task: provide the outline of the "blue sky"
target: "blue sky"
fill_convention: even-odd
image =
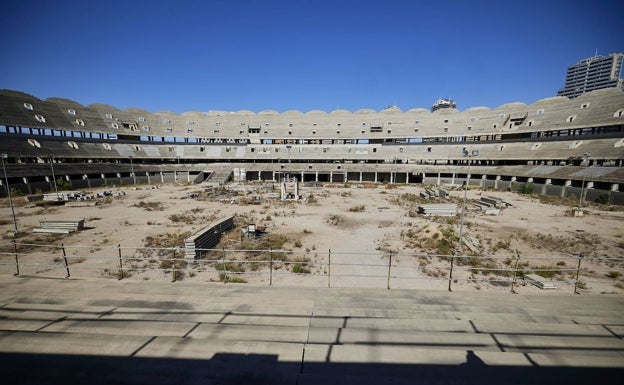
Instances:
[[[284,1],[236,0],[176,1],[142,0],[71,1],[67,0],[7,0],[0,2],[0,19],[3,29],[0,39],[0,88],[23,91],[43,99],[54,96],[69,98],[82,104],[105,103],[119,108],[138,107],[152,111],[169,110],[174,112],[220,110],[322,110],[371,108],[378,110],[393,104],[404,110],[420,107],[429,108],[438,97],[453,97],[461,110],[477,106],[495,107],[510,102],[530,103],[554,95],[564,84],[566,68],[582,58],[624,51],[624,1],[534,1],[480,0],[464,1],[332,0],[296,0]]]

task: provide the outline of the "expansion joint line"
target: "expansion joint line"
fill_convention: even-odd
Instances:
[[[302,355],[300,367],[300,374],[303,374],[305,358],[305,350],[307,345],[308,345],[310,337],[310,333],[312,320],[314,316],[314,309],[317,303],[318,289],[315,292],[314,300],[311,313],[309,318],[309,322],[307,332],[306,341],[304,344],[302,351]]]
[[[133,357],[137,354],[149,344],[154,340],[156,339],[156,336],[152,336],[152,337],[137,349],[129,355],[129,357]]]

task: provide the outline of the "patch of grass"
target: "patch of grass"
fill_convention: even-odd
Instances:
[[[365,205],[359,205],[349,208],[350,213],[351,212],[364,212],[365,210]]]
[[[559,270],[555,269],[551,266],[540,266],[536,268],[535,274],[547,279],[550,279],[557,275],[560,275],[561,273]]]
[[[247,281],[241,277],[235,276],[228,276],[227,274],[221,273],[220,272],[219,277],[220,281],[230,283],[247,283]]]
[[[341,224],[343,222],[343,218],[339,215],[333,214],[331,214],[326,220],[327,223],[331,225],[337,226]]]
[[[163,204],[160,202],[149,202],[141,201],[131,206],[136,207],[142,208],[148,211],[160,211],[164,210]]]
[[[610,279],[615,279],[619,278],[622,274],[621,272],[617,271],[609,271],[607,275],[607,277],[612,278]]]
[[[297,264],[293,264],[291,268],[292,272],[298,274],[306,274],[310,273],[310,269],[305,265],[300,263],[295,263]]]

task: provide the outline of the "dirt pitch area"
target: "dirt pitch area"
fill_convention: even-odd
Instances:
[[[234,280],[263,284],[328,286],[328,260],[331,254],[331,285],[336,286],[386,287],[387,283],[388,259],[392,255],[391,288],[447,288],[449,260],[436,255],[449,254],[456,247],[461,217],[426,217],[418,213],[418,205],[425,203],[456,203],[461,210],[463,190],[449,188],[450,200],[428,202],[419,196],[423,186],[364,184],[302,186],[300,201],[280,201],[278,183],[249,183],[213,188],[195,185],[123,186],[85,191],[89,196],[108,191],[113,194],[95,199],[98,205],[82,207],[46,205],[14,197],[19,232],[15,240],[21,244],[68,245],[73,277],[117,277],[119,244],[127,269],[125,279],[168,279],[173,264],[166,261],[172,254],[166,250],[147,250],[143,247],[182,247],[186,236],[221,218],[235,216],[235,229],[223,235],[216,249],[239,250],[270,248],[290,251],[286,254],[273,253],[272,258],[289,260],[291,264],[275,263],[273,277],[268,273],[268,253],[227,252],[227,260],[251,260],[255,263],[228,263],[227,270],[239,272]],[[580,291],[624,294],[624,208],[586,203],[583,217],[572,216],[572,208],[579,202],[511,193],[470,189],[463,229],[466,241],[462,252],[469,257],[458,260],[453,276],[453,290],[508,290],[513,275],[505,270],[515,266],[545,270],[541,274],[554,281],[558,289],[550,292],[572,292],[579,255],[583,255]],[[31,260],[42,266],[22,267],[21,273],[48,276],[64,276],[61,250],[20,245],[20,253],[32,253]],[[13,226],[8,200],[2,200],[0,226],[3,236],[1,274],[14,274],[12,235]],[[85,229],[66,235],[32,233],[40,221],[85,219]],[[218,263],[192,263],[176,266],[185,272],[178,278],[219,282]],[[473,203],[482,196],[498,197],[511,204],[498,215],[484,215]],[[266,229],[264,236],[255,240],[242,235],[241,229],[251,222]],[[534,291],[538,289],[519,280],[517,291]],[[224,258],[220,251],[207,254],[204,259]],[[288,270],[303,274],[285,274]]]

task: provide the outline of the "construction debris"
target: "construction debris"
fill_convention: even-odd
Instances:
[[[556,287],[552,281],[549,281],[542,277],[536,274],[529,274],[524,277],[525,281],[534,285],[535,286],[539,287],[541,289],[556,289]]]
[[[419,206],[419,213],[423,214],[426,216],[456,216],[457,212],[457,204],[424,204]]]
[[[50,221],[40,221],[40,228],[34,228],[32,232],[39,233],[49,233],[68,234],[80,230],[84,229],[84,218],[79,220],[70,220],[62,221],[64,220]]]

